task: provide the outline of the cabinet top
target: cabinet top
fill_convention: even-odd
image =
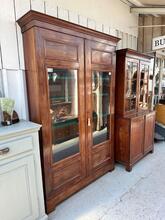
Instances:
[[[126,55],[130,56],[129,55],[133,58],[134,55],[136,58],[142,59],[141,58],[150,60],[151,59],[155,57],[152,56],[147,54],[141,53],[135,50],[127,48],[123,49],[121,49],[116,51],[117,55],[122,56],[120,55],[128,56]]]
[[[38,12],[31,10],[24,15],[17,21],[21,28],[22,32],[23,33],[33,27],[37,27],[47,29],[61,32],[65,33],[70,34],[84,38],[90,39],[98,38],[109,41],[114,45],[116,46],[117,42],[121,39],[114,36],[109,35],[98,31],[75,24],[55,17]]]
[[[8,126],[0,126],[0,140],[3,140],[7,138],[14,137],[18,135],[22,135],[27,133],[36,132],[40,129],[41,125],[31,122],[22,120],[21,121],[15,124]]]

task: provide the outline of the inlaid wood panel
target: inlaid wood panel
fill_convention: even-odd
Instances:
[[[152,149],[153,145],[154,136],[155,120],[155,112],[153,112],[145,116],[145,132],[144,147],[144,153],[146,153]]]
[[[81,179],[81,163],[80,158],[76,159],[77,160],[73,159],[72,162],[73,163],[70,163],[64,167],[62,169],[63,169],[61,173],[61,169],[55,169],[54,171],[55,171],[53,175],[53,184],[55,189],[56,189],[60,188],[65,187],[66,183],[66,182],[73,183],[74,180]]]
[[[139,158],[143,156],[143,152],[144,136],[144,116],[140,116],[142,117],[133,118],[131,121],[131,137],[130,144],[131,148],[130,146],[131,161],[135,161],[134,162],[139,159]]]
[[[46,58],[50,58],[51,60],[51,58],[60,60],[64,60],[77,61],[78,59],[78,50],[77,52],[78,48],[74,45],[64,44],[64,43],[48,41],[46,39],[45,44],[45,56]]]
[[[130,121],[125,119],[119,118],[116,117],[116,122],[115,127],[116,125],[115,145],[115,160],[119,162],[123,162],[127,161],[127,158],[129,158],[129,148],[130,144],[129,137],[130,125]]]
[[[100,64],[111,65],[112,63],[112,54],[107,52],[102,51],[92,50],[92,63],[95,64]]]
[[[92,165],[94,169],[100,168],[98,167],[101,166],[105,163],[110,161],[107,160],[110,160],[112,156],[112,153],[110,147],[109,148],[109,143],[105,143],[107,144],[104,144],[104,146],[98,146],[97,148],[93,149],[92,155],[93,153],[92,160]]]

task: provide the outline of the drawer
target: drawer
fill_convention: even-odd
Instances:
[[[1,144],[0,145],[0,160],[17,155],[31,150],[33,149],[33,137],[31,136],[27,136],[29,137],[24,137],[24,138],[12,141],[9,141],[5,143]]]

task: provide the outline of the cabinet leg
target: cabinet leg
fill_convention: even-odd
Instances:
[[[108,171],[111,172],[115,170],[115,166],[114,166]]]
[[[131,172],[132,170],[132,166],[128,166],[130,165],[126,166],[125,170],[126,168],[126,171]]]
[[[150,152],[151,154],[154,153],[154,149],[153,148]]]

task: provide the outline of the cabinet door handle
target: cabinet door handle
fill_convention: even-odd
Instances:
[[[87,120],[87,125],[90,126],[91,126],[91,120],[89,116]]]
[[[8,147],[0,150],[0,155],[2,155],[7,154],[10,150]]]

